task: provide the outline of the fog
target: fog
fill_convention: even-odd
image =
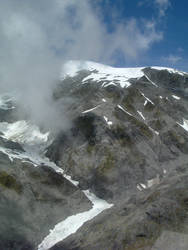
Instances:
[[[116,62],[115,54],[119,50],[127,61],[137,59],[143,51],[149,50],[153,43],[162,40],[162,33],[156,30],[155,23],[153,20],[144,20],[141,29],[136,19],[124,20],[120,23],[114,22],[114,27],[113,32],[109,32],[103,20],[100,8],[94,8],[89,0],[0,0],[0,89],[1,93],[6,92],[14,92],[20,104],[29,115],[31,120],[49,129],[65,129],[70,126],[69,118],[66,113],[66,102],[62,105],[53,102],[51,97],[53,89],[58,81],[61,71],[62,64],[69,59],[91,60],[113,64]]]

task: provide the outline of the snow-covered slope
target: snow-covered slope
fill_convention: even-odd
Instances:
[[[83,84],[87,82],[87,80],[91,80],[97,82],[104,81],[103,86],[105,87],[110,85],[108,84],[112,84],[114,85],[118,84],[122,87],[129,87],[130,83],[129,79],[134,78],[139,78],[145,75],[143,71],[143,69],[147,67],[125,68],[117,68],[89,61],[78,61],[74,60],[76,61],[69,61],[64,64],[62,68],[61,78],[62,80],[66,78],[67,77],[75,77],[79,71],[80,71],[84,70],[92,72],[88,76],[83,79],[82,82]],[[151,67],[151,68],[159,70],[166,70],[170,72],[171,73],[177,73],[183,75],[183,72],[178,71],[174,69],[165,67],[161,67],[153,66],[155,67]]]
[[[6,120],[6,115],[0,123],[0,154],[5,155],[10,163],[10,173],[12,174],[14,163],[21,167],[23,163],[28,163],[31,176],[33,176],[32,169],[42,169],[44,165],[54,169],[58,174],[70,184],[73,194],[81,207],[81,211],[76,208],[72,214],[62,218],[46,229],[42,238],[37,242],[38,249],[46,250],[60,241],[66,241],[68,236],[77,237],[78,228],[87,228],[88,222],[94,220],[96,216],[103,212],[99,218],[103,218],[103,214],[110,214],[111,208],[115,203],[114,210],[130,198],[145,195],[167,178],[171,171],[175,171],[179,160],[182,165],[187,163],[188,137],[188,108],[184,90],[186,86],[186,74],[170,68],[153,67],[147,68],[143,67],[137,68],[115,68],[105,65],[87,61],[69,61],[63,65],[61,76],[61,82],[58,86],[58,94],[55,101],[63,100],[64,97],[71,101],[68,111],[71,118],[71,126],[66,132],[62,131],[54,139],[50,131],[43,131],[30,121],[22,120]],[[108,230],[108,226],[112,226],[118,235],[126,230],[121,223],[106,224],[106,219],[101,224],[108,225],[95,236],[95,232],[87,231],[86,240],[93,240],[95,244],[100,233],[102,239],[107,234],[112,234]],[[2,114],[16,111],[16,103],[7,95],[0,95],[0,110]],[[36,194],[35,198],[43,207],[43,202],[49,202],[51,182],[46,182],[42,179],[41,184],[48,185],[47,198],[39,195],[37,190],[31,190],[31,195]],[[64,209],[63,202],[72,209],[73,204],[69,201],[69,192],[65,200],[55,196],[53,201],[64,216]],[[127,204],[118,210],[116,216],[124,219],[129,212]],[[91,207],[82,207],[82,203],[77,196],[77,191],[79,196],[82,194]],[[105,242],[97,242],[99,249],[115,249]],[[40,181],[39,175],[34,175],[38,184]],[[24,166],[20,172],[25,177]],[[181,91],[176,89],[176,85],[181,86]],[[88,250],[93,245],[88,243]],[[0,182],[2,177],[0,168]],[[78,240],[78,245],[83,243]],[[117,235],[118,245],[120,241]],[[122,242],[124,236],[120,236]]]
[[[11,148],[12,149],[0,146],[0,152],[8,156],[9,159],[12,163],[15,160],[19,160],[23,163],[29,163],[35,167],[40,167],[45,165],[53,169],[58,173],[62,174],[64,178],[71,182],[76,188],[80,182],[72,180],[71,176],[66,174],[63,169],[58,167],[55,163],[49,160],[45,155],[45,151],[52,141],[53,140],[49,138],[50,132],[42,132],[39,127],[35,125],[30,121],[20,120],[21,121],[10,122],[0,122],[0,138],[5,139],[5,141],[18,143],[24,150],[24,151]],[[60,222],[55,226],[53,230],[49,230],[50,234],[43,240],[38,249],[47,250],[58,242],[66,238],[71,234],[76,232],[86,221],[90,220],[99,214],[106,209],[107,209],[114,205],[108,203],[104,200],[98,198],[88,190],[82,191],[84,194],[93,205],[91,209],[81,213],[78,213],[66,218],[64,221]],[[12,98],[7,95],[2,95],[0,99],[0,109],[7,110],[12,109],[11,104]]]

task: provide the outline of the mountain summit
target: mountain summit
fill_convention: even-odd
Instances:
[[[153,67],[131,68],[115,68],[97,63],[81,61],[69,61],[63,65],[60,80],[53,91],[53,101],[60,104],[70,120],[70,128],[53,133],[37,126],[18,114],[19,107],[11,96],[2,94],[0,100],[0,188],[1,194],[0,207],[1,211],[0,215],[2,223],[0,227],[0,248],[5,250],[14,249],[35,249],[44,250],[77,249],[81,250],[110,249],[172,249],[171,244],[178,249],[180,242],[185,245],[185,250],[188,245],[186,238],[188,234],[187,224],[188,194],[188,74],[169,68]]]

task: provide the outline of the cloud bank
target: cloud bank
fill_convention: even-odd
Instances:
[[[106,25],[100,17],[100,8],[94,8],[89,0],[5,0],[0,0],[0,58],[1,62],[0,73],[0,91],[13,91],[18,93],[21,104],[30,115],[33,120],[52,128],[54,121],[62,128],[69,126],[68,118],[62,112],[52,100],[51,96],[52,90],[59,77],[62,62],[70,59],[91,60],[112,64],[116,62],[115,56],[117,52],[122,54],[126,61],[137,60],[140,55],[150,49],[153,43],[160,41],[162,38],[162,33],[156,30],[156,25],[154,21],[148,20],[143,20],[140,26],[140,20],[134,18],[115,23],[113,31],[109,32]]]

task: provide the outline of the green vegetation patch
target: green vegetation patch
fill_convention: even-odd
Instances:
[[[103,174],[103,173],[107,172],[113,168],[114,168],[115,163],[115,159],[113,154],[112,153],[109,149],[106,149],[105,156],[104,160],[103,161],[98,167],[98,169],[99,173]]]
[[[123,147],[124,146],[130,147],[134,144],[133,140],[132,140],[130,135],[126,132],[126,128],[124,126],[118,125],[112,130],[112,131],[115,136],[115,137]]]
[[[13,190],[19,194],[21,193],[23,188],[21,184],[16,180],[16,178],[4,171],[0,171],[0,186],[4,187],[5,188]]]

